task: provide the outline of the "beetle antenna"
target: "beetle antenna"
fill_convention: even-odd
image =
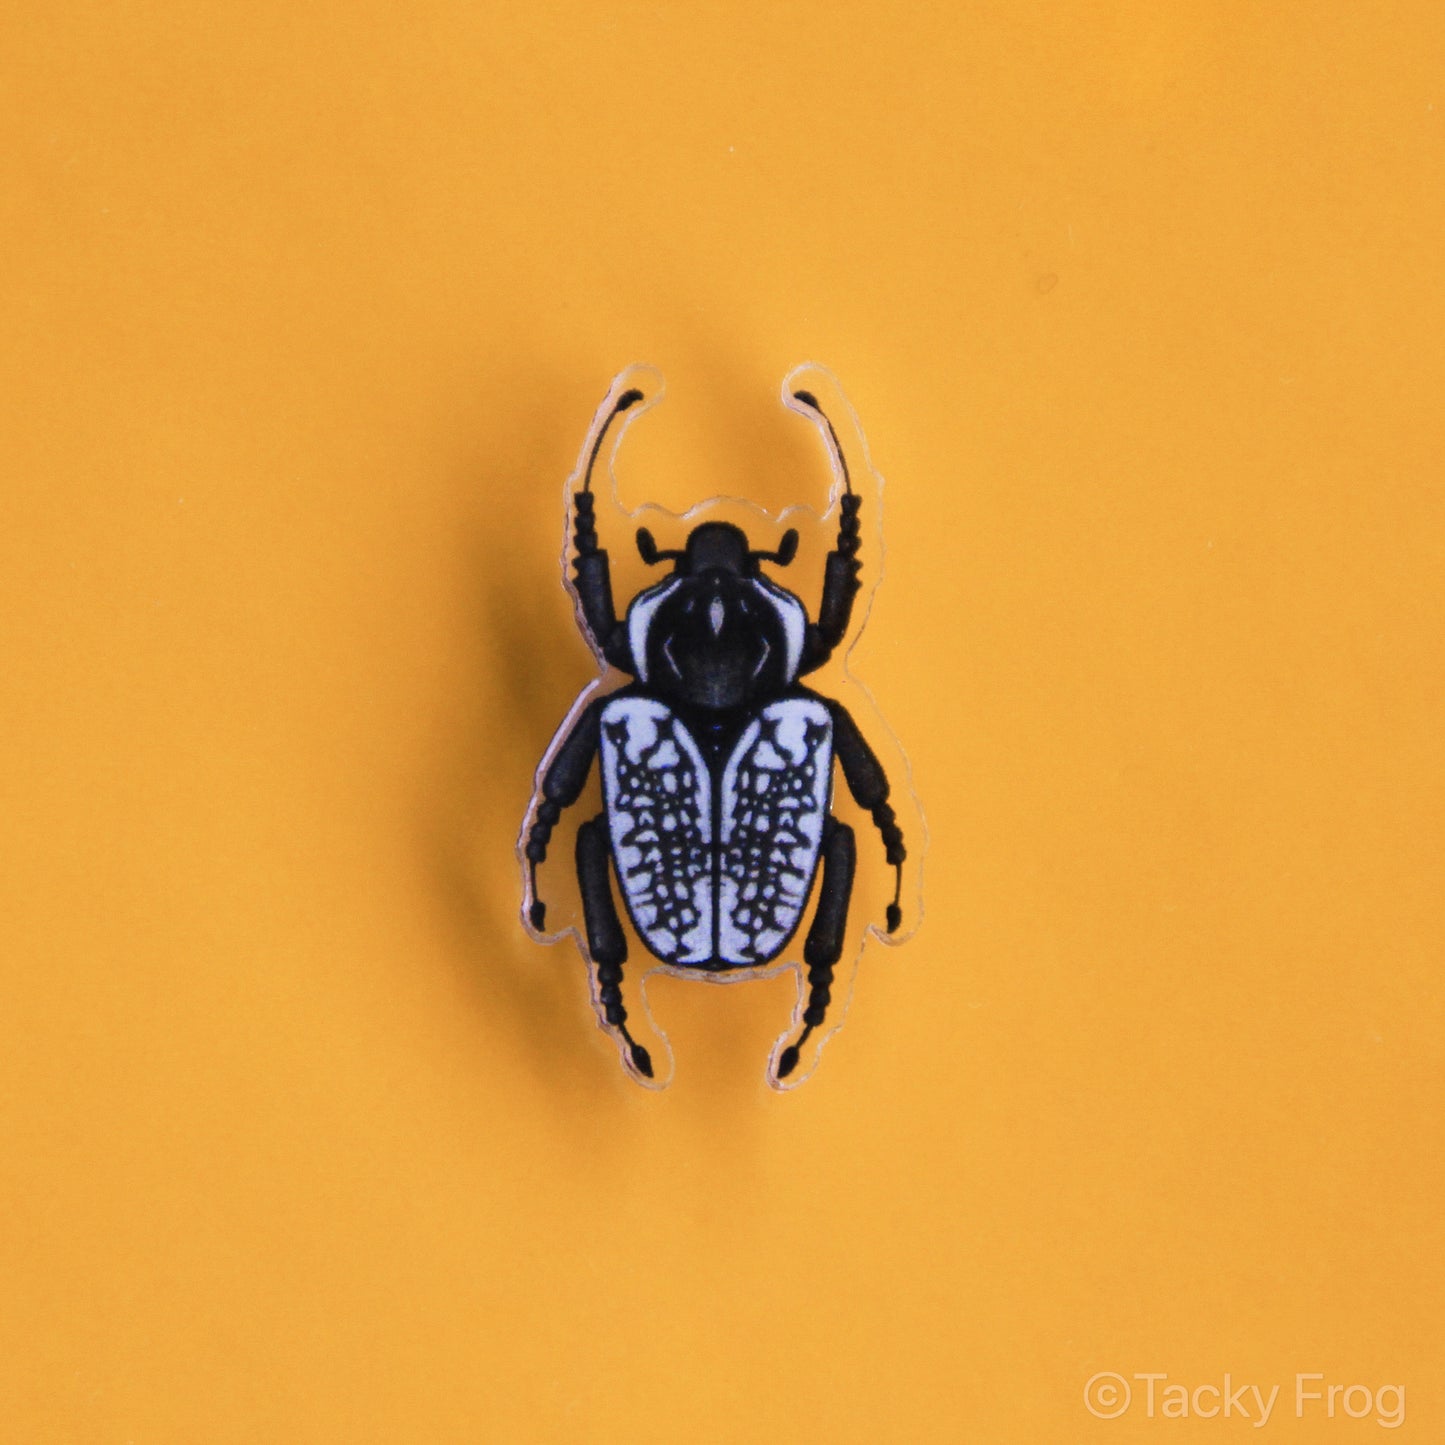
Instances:
[[[631,388],[620,395],[599,431],[593,445],[584,476],[583,493],[590,493],[592,472],[603,441],[613,419],[620,413],[625,411],[643,399],[644,395],[640,389]]]
[[[752,551],[749,556],[756,562],[768,562],[783,566],[789,565],[795,558],[798,546],[798,531],[790,528],[783,534],[777,552]]]
[[[828,436],[834,458],[842,475],[846,495],[852,495],[851,481],[848,466],[833,424],[821,408],[816,398],[811,392],[800,390],[793,393],[794,398],[813,411],[822,420]]]
[[[636,541],[639,553],[644,563],[650,566],[662,561],[682,559],[685,555],[683,551],[670,550],[660,551],[657,547],[654,539],[648,528],[639,528],[636,537]]]

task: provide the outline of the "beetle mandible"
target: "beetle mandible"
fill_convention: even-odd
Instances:
[[[540,933],[547,913],[536,880],[561,812],[579,797],[599,754],[604,809],[577,830],[576,866],[598,1014],[640,1076],[653,1077],[650,1053],[630,1034],[620,985],[629,947],[611,888],[615,872],[633,928],[648,951],[669,968],[715,975],[757,969],[780,957],[800,926],[817,879],[817,901],[803,947],[809,989],[801,1033],[778,1057],[776,1076],[784,1079],[798,1066],[801,1048],[825,1017],[842,948],[856,865],[855,832],[832,813],[833,764],[836,760],[856,804],[870,813],[895,879],[885,924],[889,935],[899,930],[905,845],[883,767],[843,704],[810,690],[798,680],[825,664],[846,637],[860,585],[860,507],[837,434],[812,391],[794,390],[793,399],[822,430],[843,483],[836,543],[827,555],[816,621],[799,598],[763,573],[762,566],[787,567],[797,554],[798,533],[788,529],[775,552],[754,550],[742,528],[724,522],[706,521],[692,527],[681,550],[660,550],[646,527],[635,534],[644,564],[672,563],[671,575],[636,595],[618,620],[607,552],[598,545],[592,471],[612,421],[645,398],[636,386],[617,395],[596,433],[573,504],[573,584],[580,621],[599,657],[632,680],[576,710],[552,748],[524,827],[528,921]]]

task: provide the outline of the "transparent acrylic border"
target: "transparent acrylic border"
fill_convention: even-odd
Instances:
[[[532,941],[551,946],[571,936],[586,966],[593,1012],[600,1030],[612,1038],[625,1071],[640,1085],[658,1091],[668,1088],[676,1074],[676,1055],[648,1000],[648,983],[659,974],[722,986],[771,978],[792,970],[798,985],[792,1018],[770,1051],[765,1078],[771,1089],[785,1093],[800,1087],[816,1073],[825,1048],[849,1017],[860,962],[870,937],[896,948],[915,936],[924,919],[923,874],[929,843],[927,821],[914,785],[912,761],[866,683],[851,670],[850,658],[870,619],[876,595],[885,578],[887,553],[882,518],[885,479],[875,467],[861,421],[835,374],[821,363],[803,362],[789,369],[781,384],[783,407],[809,421],[822,440],[833,475],[826,505],[821,511],[805,503],[789,504],[776,514],[745,498],[717,494],[677,512],[650,501],[628,509],[621,500],[613,462],[631,425],[665,399],[667,383],[659,367],[637,362],[619,371],[593,416],[573,469],[562,486],[563,534],[559,561],[563,585],[572,599],[577,625],[597,661],[600,673],[581,690],[551,739],[535,771],[532,793],[515,849],[523,883],[520,922]],[[861,469],[872,482],[872,499],[865,495],[861,519],[864,533],[862,582],[841,654],[841,677],[865,700],[870,721],[886,734],[905,771],[902,779],[892,778],[891,798],[897,802],[901,780],[918,825],[916,842],[907,838],[913,885],[904,888],[904,926],[893,935],[871,920],[853,934],[857,940],[847,964],[847,985],[789,1079],[779,1079],[776,1066],[784,1049],[802,1029],[808,994],[805,965],[786,960],[716,973],[658,962],[638,974],[637,995],[650,1029],[666,1051],[667,1067],[650,1078],[638,1072],[619,1033],[605,1022],[596,969],[576,920],[553,932],[534,929],[529,917],[534,898],[525,846],[539,806],[543,779],[558,749],[584,711],[616,675],[588,627],[570,568],[575,525],[573,496],[582,483],[592,451],[621,394],[644,379],[643,400],[618,415],[606,458],[607,497],[614,515],[632,523],[650,516],[671,524],[688,524],[721,507],[740,509],[777,528],[802,515],[820,530],[833,518],[844,489],[843,463],[821,418],[793,396],[808,375],[825,377],[830,394],[841,403],[860,450],[850,470],[856,486]],[[835,988],[843,971],[841,958],[835,972]],[[870,537],[876,563],[870,567]]]

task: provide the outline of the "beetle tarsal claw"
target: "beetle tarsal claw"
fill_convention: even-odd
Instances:
[[[785,1049],[779,1059],[777,1071],[777,1077],[781,1079],[790,1075],[799,1063],[802,1047],[812,1034],[814,1027],[813,1022],[808,1022],[796,1043]]]

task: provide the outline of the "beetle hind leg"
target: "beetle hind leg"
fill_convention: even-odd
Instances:
[[[581,825],[577,834],[576,861],[589,953],[596,971],[599,1004],[608,1026],[616,1031],[625,1043],[635,1068],[646,1077],[653,1077],[653,1066],[647,1049],[633,1040],[626,1026],[627,1013],[621,995],[622,968],[628,953],[627,942],[613,897],[609,872],[609,845],[605,814]]]
[[[799,1061],[801,1049],[816,1027],[822,1024],[830,1000],[834,967],[841,954],[856,864],[856,848],[854,831],[830,816],[826,819],[822,850],[822,873],[816,912],[804,946],[804,958],[808,965],[809,1001],[803,1015],[804,1029],[796,1042],[785,1049],[778,1060],[777,1075],[781,1079],[792,1073]]]

